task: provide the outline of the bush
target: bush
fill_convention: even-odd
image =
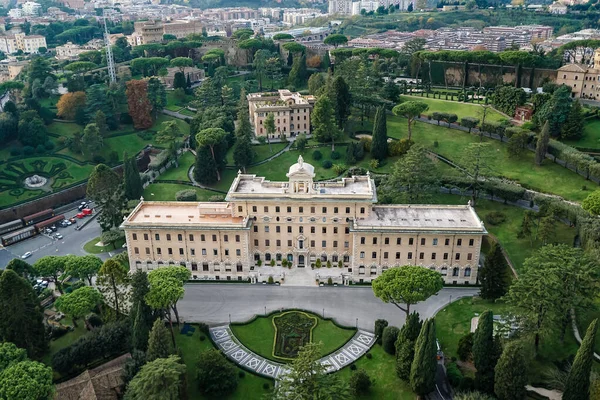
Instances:
[[[270,385],[267,383],[263,383],[263,388],[264,390],[268,390],[270,389]]]
[[[333,160],[336,160],[341,158],[341,157],[340,153],[336,151],[332,151],[330,158]]]
[[[375,159],[373,159],[369,162],[369,166],[371,170],[375,170],[375,169],[379,168],[379,160]]]
[[[332,161],[328,160],[323,160],[322,165],[323,168],[327,169],[331,168],[333,164],[332,165]]]
[[[86,320],[89,325],[93,328],[97,328],[103,325],[103,322],[100,316],[94,313],[91,313],[86,316]]]
[[[447,376],[450,384],[454,387],[458,387],[461,383],[463,379],[463,376],[456,363],[450,363],[447,367]]]
[[[69,330],[66,326],[53,324],[49,326],[49,335],[52,341],[53,340],[54,340],[61,337],[69,332]]]
[[[199,324],[198,322],[199,331],[207,335],[209,334],[209,328],[208,324],[201,322]]]
[[[469,392],[474,390],[475,386],[474,379],[470,377],[463,377],[463,378],[460,383],[458,389],[461,392]]]
[[[49,151],[53,150],[55,147],[55,143],[49,140],[45,142],[44,147]]]
[[[461,361],[468,361],[471,357],[472,353],[473,339],[474,334],[471,332],[461,337],[458,343],[458,347],[457,352],[459,357]]]
[[[245,376],[245,372],[241,370],[238,373],[238,377],[240,378],[244,378]]]
[[[322,159],[322,153],[318,150],[314,150],[312,154],[312,158],[317,161]]]
[[[273,284],[274,282],[274,280],[272,276],[269,276],[268,281],[269,284]]]
[[[435,140],[433,144],[434,146],[434,148],[438,148],[439,146],[439,144],[437,140]]]
[[[395,355],[395,343],[397,339],[399,331],[398,327],[392,326],[388,326],[383,329],[382,344],[383,348],[388,354]]]
[[[128,113],[122,113],[120,116],[120,123],[122,124],[129,125],[133,123],[133,120],[130,114]]]
[[[351,364],[350,366],[350,370],[355,371],[357,368],[355,364]]]
[[[103,163],[105,162],[105,158],[103,156],[99,155],[95,155],[92,159],[93,162],[98,163]]]
[[[499,211],[491,211],[485,218],[486,223],[488,223],[492,225],[498,225],[502,223],[506,220],[506,218],[505,214]]]
[[[142,132],[138,132],[137,134],[141,139],[149,141],[153,139],[153,135],[152,132],[148,131],[140,131]]]
[[[364,137],[360,139],[360,144],[362,148],[363,148],[365,152],[369,152],[371,151],[372,139],[370,138]],[[360,158],[357,157],[357,161],[358,160],[362,159],[362,157]]]
[[[374,334],[376,335],[378,343],[381,344],[382,342],[382,338],[384,329],[388,326],[388,321],[384,319],[378,319],[375,321],[374,330]]]
[[[398,156],[406,154],[406,153],[414,143],[412,140],[404,139],[400,139],[402,140],[396,140],[391,142],[388,147],[388,152],[390,156]]]
[[[370,377],[364,369],[360,369],[351,375],[349,382],[350,392],[356,396],[368,394],[372,383]]]
[[[371,353],[367,353],[366,356],[367,359],[372,359],[372,357],[373,357]]]
[[[195,190],[191,189],[185,189],[187,190],[182,190],[177,192],[175,197],[177,202],[178,201],[196,201],[197,199],[197,193]]]
[[[329,277],[327,281],[328,286],[329,285],[333,285],[333,282],[331,277]]]
[[[19,147],[11,147],[10,150],[10,155],[13,156],[20,156],[22,154],[23,150]]]
[[[333,167],[334,172],[338,175],[341,175],[345,170],[346,169],[344,165],[340,164],[334,164]]]
[[[233,392],[237,388],[238,382],[238,375],[234,366],[216,349],[212,349],[201,353],[197,364],[197,378],[200,391],[204,394],[210,397],[221,398]]]
[[[36,146],[36,152],[39,154],[44,154],[46,151],[46,149],[44,145],[40,144]]]
[[[204,335],[200,335],[200,341],[204,341],[206,338],[206,336]]]
[[[30,155],[34,154],[35,150],[34,147],[30,146],[24,146],[23,149],[23,154],[26,155]]]

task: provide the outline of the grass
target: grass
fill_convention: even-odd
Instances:
[[[178,191],[185,190],[195,190],[197,194],[197,201],[207,201],[214,196],[225,196],[218,193],[188,185],[167,183],[153,183],[146,187],[143,193],[143,196],[146,201],[175,201],[175,196]]]
[[[577,140],[563,140],[564,143],[573,146],[594,149],[600,149],[600,119],[587,119],[584,125],[583,133],[583,137]]]
[[[495,140],[484,138],[484,142],[489,144],[489,150],[493,161],[490,167],[494,175],[515,181],[530,189],[561,196],[566,199],[574,201],[581,201],[590,193],[582,188],[592,184],[579,175],[546,159],[541,167],[534,164],[534,152],[526,151],[519,157],[511,157],[508,153],[506,144]],[[437,153],[455,162],[460,162],[464,150],[469,144],[479,142],[479,137],[465,132],[425,123],[417,122],[413,127],[412,139],[416,142]],[[388,116],[388,136],[399,139],[408,137],[406,119],[395,116]],[[437,148],[434,142],[438,143]]]
[[[159,176],[158,181],[165,180],[178,180],[189,181],[188,175],[188,171],[190,167],[194,164],[195,158],[194,154],[189,151],[183,154],[178,160],[179,166],[175,168],[171,168],[161,175]]]
[[[214,348],[208,336],[204,341],[200,341],[200,335],[207,336],[201,333],[196,325],[196,329],[192,336],[176,334],[176,341],[186,367],[187,373],[187,391],[189,399],[200,400],[218,400],[214,398],[202,395],[199,390],[197,381],[196,370],[196,366],[201,353]],[[244,378],[239,379],[236,391],[227,397],[217,399],[220,400],[240,400],[254,398],[260,398],[269,392],[263,388],[263,384],[268,384],[271,389],[273,386],[273,381],[250,373],[246,372]],[[240,368],[236,367],[236,372],[242,371]]]
[[[369,394],[362,396],[356,397],[357,400],[411,400],[415,399],[415,395],[410,388],[409,384],[398,378],[395,371],[396,362],[395,357],[386,353],[380,345],[377,344],[369,351],[373,358],[369,359],[364,356],[354,363],[358,369],[364,369],[371,379],[373,383]],[[337,373],[344,380],[348,381],[353,372],[348,366]]]
[[[405,95],[401,95],[401,100],[408,101],[419,101],[428,104],[429,108],[425,113],[430,114],[434,112],[452,113],[457,115],[459,119],[466,117],[474,117],[482,119],[481,110],[483,109],[480,105],[454,101],[435,99],[425,97]],[[491,122],[499,122],[508,119],[503,115],[490,107],[486,116],[486,121]]]
[[[287,146],[287,143],[272,143],[271,146],[273,151],[271,152],[268,144],[260,145],[253,145],[252,147],[255,153],[254,163],[256,163],[264,160],[279,152]],[[228,151],[226,155],[226,159],[227,165],[235,165],[233,158],[233,145]]]
[[[279,313],[266,317],[258,317],[253,321],[248,324],[240,325],[234,324],[230,325],[232,331],[237,338],[249,349],[266,358],[282,362],[287,361],[274,356],[273,351],[275,336],[275,329],[273,325],[273,317],[279,315]],[[336,350],[349,340],[355,334],[355,329],[343,329],[337,326],[330,320],[324,320],[315,315],[318,321],[312,333],[312,342],[316,343],[323,342],[322,351],[323,356],[331,353]]]
[[[84,126],[79,125],[74,123],[62,122],[52,122],[47,128],[48,133],[56,134],[62,136],[68,137],[72,137],[76,133],[83,133]]]
[[[115,250],[120,248],[125,242],[125,238],[116,241],[114,247],[111,243],[104,246],[96,246],[96,242],[97,243],[101,241],[101,237],[97,237],[84,244],[83,248],[87,253],[96,254],[103,253]]]
[[[270,162],[250,168],[248,173],[255,174],[259,176],[264,176],[268,179],[276,181],[288,181],[286,175],[290,166],[297,162],[300,152],[296,150],[290,150]],[[335,178],[337,175],[332,168],[326,169],[322,167],[322,163],[325,159],[329,159],[330,151],[326,148],[322,148],[318,150],[323,154],[323,158],[318,161],[312,159],[313,149],[307,150],[303,153],[303,158],[315,168],[315,180],[320,180]],[[336,151],[345,156],[346,149],[345,146],[336,146]],[[343,164],[343,160],[331,160],[334,164],[339,162]]]
[[[501,244],[508,254],[518,273],[521,270],[523,263],[534,251],[543,245],[539,240],[534,240],[531,244],[528,238],[518,238],[517,236],[525,211],[524,209],[517,207],[486,200],[478,200],[475,207],[476,211],[480,218],[484,221],[486,229],[492,234],[497,237]],[[575,229],[556,221],[556,232],[553,242],[572,245],[576,234]],[[432,203],[441,204],[466,204],[470,198],[454,195],[450,195],[438,194],[432,199]],[[493,225],[485,223],[487,214],[494,211],[500,211],[506,216],[506,220],[498,225]]]

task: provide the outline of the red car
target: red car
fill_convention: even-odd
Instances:
[[[92,209],[88,209],[86,208],[82,210],[82,212],[85,216],[90,215],[94,212],[93,211]]]
[[[86,215],[82,212],[77,214],[76,213],[76,218],[81,219],[85,217]]]

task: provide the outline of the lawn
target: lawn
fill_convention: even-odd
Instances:
[[[284,153],[270,162],[249,168],[248,173],[255,174],[258,176],[264,176],[268,179],[274,181],[285,181],[289,180],[286,176],[290,166],[297,163],[300,152],[296,150],[291,150]],[[313,149],[308,149],[302,154],[306,162],[314,166],[315,170],[315,176],[314,180],[322,180],[335,178],[337,175],[332,168],[326,169],[322,167],[323,160],[330,159],[330,149],[326,148],[317,149],[322,153],[323,158],[317,161],[312,158]],[[345,156],[346,146],[336,146],[336,150],[343,157]],[[334,164],[338,163],[343,164],[343,159],[331,160]]]
[[[265,317],[258,317],[253,321],[247,324],[231,324],[230,326],[233,333],[247,348],[264,357],[273,360],[281,362],[286,362],[286,360],[278,358],[273,353],[275,336],[275,329],[273,323],[273,317],[280,313]],[[312,337],[312,342],[316,343],[323,342],[322,353],[323,356],[331,353],[339,348],[351,338],[355,333],[355,329],[343,329],[337,326],[330,320],[323,320],[317,316],[317,326],[313,328]]]
[[[501,244],[508,254],[518,273],[521,270],[523,263],[534,251],[543,245],[539,240],[534,240],[531,244],[528,238],[517,238],[517,234],[519,230],[525,211],[521,208],[487,200],[478,200],[475,208],[480,218],[484,221],[486,229],[492,234],[497,237]],[[556,221],[555,237],[552,242],[563,243],[572,245],[576,234],[575,229]],[[441,204],[466,204],[470,198],[457,195],[450,195],[438,194],[432,199],[432,203]],[[506,220],[498,225],[492,225],[485,222],[487,215],[493,211],[500,211],[506,216]]]
[[[196,329],[192,336],[176,334],[176,341],[180,352],[186,365],[187,375],[188,398],[196,400],[216,400],[215,398],[204,396],[199,391],[196,374],[196,365],[199,359],[199,355],[203,352],[214,348],[209,338],[202,334],[196,325]],[[246,372],[244,378],[239,379],[236,391],[231,395],[224,398],[220,398],[217,400],[238,400],[257,398],[261,398],[270,392],[262,387],[267,383],[272,390],[273,386],[273,381],[250,373]],[[201,335],[206,337],[204,341],[199,340]],[[236,372],[243,371],[236,367]]]
[[[410,385],[397,377],[395,370],[396,362],[395,357],[386,353],[380,345],[376,344],[370,351],[372,358],[370,359],[364,356],[354,363],[358,369],[364,369],[371,379],[373,383],[368,395],[361,396],[355,398],[362,400],[412,400],[416,397],[410,388]],[[348,366],[337,373],[341,378],[348,381],[353,372]]]
[[[588,119],[585,123],[583,131],[583,137],[577,140],[563,140],[564,143],[571,146],[587,148],[594,149],[600,149],[600,119]]]
[[[253,145],[252,147],[255,153],[254,162],[255,163],[265,160],[271,156],[277,153],[286,147],[288,143],[271,143],[272,153],[269,148],[269,144],[260,145]],[[226,155],[226,159],[227,165],[235,165],[233,158],[233,145],[228,151]]]
[[[188,173],[189,168],[194,164],[195,158],[194,154],[189,151],[183,154],[178,160],[179,166],[175,168],[173,167],[166,171],[157,178],[157,181],[170,180],[181,180],[189,182]]]
[[[223,197],[224,195],[219,193],[198,188],[190,185],[166,183],[153,183],[146,187],[143,193],[143,196],[146,201],[175,201],[175,196],[178,191],[185,190],[195,190],[197,194],[197,201],[207,201],[214,196],[219,196]]]
[[[490,167],[493,174],[518,182],[529,189],[558,195],[573,201],[582,201],[590,192],[583,190],[583,186],[593,186],[592,183],[579,175],[546,159],[541,167],[535,165],[533,152],[525,151],[519,158],[511,157],[508,153],[506,144],[495,140],[484,138],[484,142],[489,144],[489,151],[493,158],[493,163]],[[417,122],[413,127],[412,139],[416,142],[437,153],[455,162],[459,162],[465,149],[469,144],[479,142],[479,137],[457,130],[425,123]],[[407,128],[406,119],[395,116],[388,116],[388,136],[399,139],[407,137]]]
[[[97,243],[101,241],[101,237],[97,237],[84,244],[83,248],[87,253],[96,254],[103,253],[116,250],[122,247],[125,242],[125,238],[120,240],[116,241],[114,247],[111,243],[104,246],[96,246]]]
[[[434,112],[451,113],[456,114],[459,119],[466,117],[474,117],[482,119],[482,106],[476,104],[472,104],[461,102],[428,98],[418,96],[402,95],[401,99],[405,101],[419,101],[428,104],[429,108],[425,113],[430,114]],[[499,122],[507,119],[506,117],[495,110],[489,107],[486,117],[486,121],[491,122],[489,121]]]
[[[84,126],[79,125],[74,123],[64,122],[57,122],[55,121],[46,127],[48,132],[49,133],[67,137],[72,137],[76,133],[83,133]]]
[[[167,104],[166,108],[172,111],[176,111],[183,107],[184,107],[195,97],[190,95],[186,95],[184,100],[182,101],[178,100],[175,95],[175,91],[170,90],[168,91],[167,92]]]

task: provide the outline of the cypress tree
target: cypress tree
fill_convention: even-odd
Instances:
[[[527,366],[524,349],[520,346],[518,342],[511,342],[505,348],[497,364],[495,374],[495,393],[499,400],[521,400],[525,398],[527,392],[525,387],[527,383]]]
[[[327,87],[327,94],[331,101],[334,111],[336,123],[339,129],[343,129],[351,112],[352,101],[350,89],[348,85],[342,77],[338,76],[331,82],[330,78]]]
[[[150,362],[158,358],[167,358],[170,354],[175,354],[170,334],[163,321],[159,317],[154,323],[149,336],[148,347],[146,354],[146,361]]]
[[[186,82],[186,86],[187,88],[191,88],[192,85],[190,77],[190,76],[189,72],[187,75]]]
[[[329,68],[331,64],[330,58],[329,55],[329,51],[327,50],[321,61],[321,68],[325,71],[327,71]]]
[[[127,153],[124,153],[124,175],[124,186],[125,196],[128,200],[132,200],[139,199],[143,192],[143,186],[137,165],[136,156],[128,157]]]
[[[494,394],[494,370],[497,359],[497,348],[494,342],[493,331],[493,313],[489,309],[480,315],[478,325],[474,335],[472,352],[474,364],[476,369],[475,384],[477,389],[482,392],[490,394]]]
[[[150,331],[150,327],[147,320],[142,307],[137,307],[137,311],[135,315],[133,325],[131,338],[133,350],[134,349],[141,351],[145,351],[148,345]]]
[[[501,246],[497,243],[493,243],[491,248],[485,259],[484,265],[479,274],[479,278],[481,282],[481,297],[485,299],[497,299],[506,294],[508,286],[507,271],[508,266],[502,253]]]
[[[236,165],[241,168],[245,173],[247,167],[252,163],[254,156],[254,151],[253,151],[250,139],[246,136],[238,136],[234,145],[233,152],[233,158]]]
[[[186,80],[184,73],[183,73],[179,71],[174,74],[173,85],[173,89],[177,89],[180,88],[184,89],[187,87]]]
[[[572,105],[567,119],[562,127],[561,132],[561,138],[566,139],[577,139],[581,137],[583,133],[584,121],[582,113],[583,113],[582,107],[579,101],[575,101]]]
[[[536,146],[535,157],[535,163],[540,166],[545,158],[545,155],[547,151],[550,137],[550,130],[549,123],[550,122],[546,121],[543,126],[542,130],[538,138]]]
[[[288,82],[296,88],[299,88],[305,85],[307,72],[306,63],[306,57],[303,53],[302,55],[294,57],[294,60],[288,78]]]
[[[208,146],[197,146],[196,150],[197,152],[194,170],[194,177],[197,182],[204,184],[211,184],[217,182],[216,165],[210,150]]]
[[[386,118],[385,107],[379,107],[376,112],[374,122],[372,138],[371,151],[372,158],[382,161],[387,157],[388,153],[387,132]]]
[[[409,381],[411,367],[414,357],[415,347],[415,343],[421,329],[422,323],[419,318],[419,314],[413,311],[409,316],[401,329],[396,342],[396,371],[398,376],[405,381]]]
[[[144,298],[149,291],[149,285],[147,273],[143,271],[136,271],[132,276],[131,284],[132,288],[131,304],[132,304],[130,312],[132,327],[132,347],[138,350],[145,351],[148,344],[149,333],[154,321],[154,315],[152,310],[146,303]]]
[[[594,348],[598,321],[596,318],[589,326],[580,347],[577,352],[574,362],[567,378],[563,395],[563,400],[578,400],[590,398],[590,376],[593,359]]]
[[[410,373],[410,384],[413,391],[420,396],[424,396],[432,392],[435,388],[435,378],[437,367],[436,353],[437,355],[435,328],[435,321],[433,318],[425,321],[417,338],[415,346],[415,354]]]

